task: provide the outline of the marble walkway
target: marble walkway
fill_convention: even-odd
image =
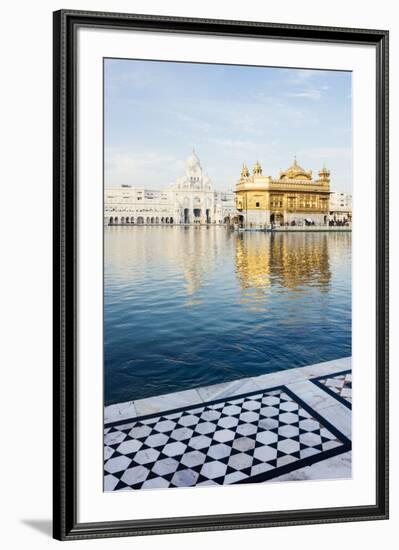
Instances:
[[[352,392],[351,357],[331,361],[294,369],[109,406],[104,409],[104,491],[196,486],[274,481],[351,478],[351,414]]]

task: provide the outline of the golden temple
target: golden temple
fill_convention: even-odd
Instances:
[[[236,206],[239,213],[236,221],[242,226],[256,226],[273,224],[284,225],[328,225],[330,185],[330,171],[324,166],[318,173],[318,179],[313,179],[311,170],[305,171],[297,162],[296,158],[288,169],[281,171],[277,179],[263,174],[262,167],[258,160],[255,164],[251,175],[248,167],[244,164],[235,189],[236,197]]]

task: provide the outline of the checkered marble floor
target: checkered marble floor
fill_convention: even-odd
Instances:
[[[347,407],[351,409],[352,403],[352,374],[351,370],[347,370],[329,375],[310,379],[311,381],[326,391]]]
[[[135,418],[131,421],[117,422],[106,425],[104,439],[104,491],[213,485],[262,482],[351,450],[351,441],[284,385],[277,387],[164,412]]]

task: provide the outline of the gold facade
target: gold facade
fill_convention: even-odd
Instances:
[[[240,214],[241,222],[250,223],[266,224],[275,222],[289,224],[300,223],[310,219],[318,225],[326,224],[328,220],[330,187],[330,172],[324,167],[319,171],[317,180],[312,178],[312,171],[306,171],[299,165],[296,160],[287,170],[280,172],[278,179],[264,175],[261,165],[257,162],[254,167],[252,175],[244,164],[239,181],[236,185],[236,207]]]

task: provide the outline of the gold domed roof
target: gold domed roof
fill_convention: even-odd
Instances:
[[[297,162],[296,158],[294,158],[294,162],[289,168],[284,171],[280,172],[280,179],[311,179],[312,175],[312,171],[305,171]]]

